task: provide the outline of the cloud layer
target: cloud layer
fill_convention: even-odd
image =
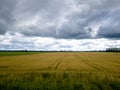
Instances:
[[[105,50],[107,48],[112,48],[114,47],[119,48],[120,46],[120,40],[112,39],[113,40],[101,38],[102,39],[82,39],[78,40],[72,39],[60,39],[41,37],[30,37],[24,36],[21,34],[17,33],[13,35],[9,34],[11,33],[6,33],[5,36],[1,35],[0,38],[0,50],[27,50],[25,49],[30,50],[43,50],[48,51],[55,50],[60,51],[58,50],[74,51],[83,51],[100,50]]]
[[[0,34],[4,34],[9,31],[12,32],[17,32],[27,36],[31,36],[50,37],[59,38],[70,39],[93,38],[99,38],[103,37],[108,38],[120,38],[120,1],[118,0],[61,0],[63,1],[57,0],[16,0],[18,1],[12,0],[1,0],[0,7]]]

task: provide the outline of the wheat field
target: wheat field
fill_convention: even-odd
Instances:
[[[120,53],[116,53],[96,52],[51,52],[37,53],[33,53],[27,54],[28,52],[19,55],[20,52],[16,52],[18,53],[17,56],[14,52],[5,53],[4,51],[4,54],[0,52],[0,90],[120,90]]]

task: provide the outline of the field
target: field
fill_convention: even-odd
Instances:
[[[120,90],[120,53],[98,52],[49,52],[33,53],[25,52],[21,54],[20,52],[9,52],[0,52],[0,90]]]

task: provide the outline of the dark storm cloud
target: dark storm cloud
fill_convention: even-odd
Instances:
[[[5,34],[5,33],[8,29],[9,26],[13,21],[12,13],[15,8],[16,2],[15,0],[0,0],[0,34]]]
[[[98,34],[100,37],[109,38],[120,38],[120,24],[119,26],[117,25],[113,25],[109,26],[101,26],[99,31]],[[109,32],[108,33],[108,31],[109,31]]]
[[[27,36],[31,36],[50,37],[58,38],[71,39],[93,38],[120,38],[120,11],[120,0],[61,0],[16,0],[18,1],[12,0],[0,0],[0,34],[5,34],[7,31],[20,33],[25,35]]]
[[[18,19],[20,18],[16,18],[18,21],[19,24],[19,21],[23,22],[26,22],[26,23],[22,24],[18,29],[18,31],[24,34],[24,35],[33,36],[53,37],[58,38],[79,38],[89,38],[90,36],[90,35],[85,29],[84,31],[84,27],[86,23],[82,23],[78,20],[80,15],[78,11],[76,11],[74,12],[74,7],[76,7],[77,6],[73,4],[77,2],[69,1],[64,0],[63,2],[56,0],[48,1],[47,3],[40,0],[39,2],[35,0],[33,3],[33,1],[27,2],[29,1],[21,2],[17,5],[20,7],[20,6],[22,7],[17,9],[16,12],[17,14],[20,13],[18,16],[22,13],[23,17],[22,17],[23,21],[20,20]],[[31,15],[33,15],[37,16],[38,19],[37,20],[36,19],[37,23],[28,25],[26,21],[23,19],[24,18],[26,19],[26,12],[28,16],[27,18],[32,17]],[[44,6],[41,6],[37,3],[43,3]],[[29,5],[25,5],[28,4],[29,2]],[[34,17],[33,22],[35,19]],[[72,9],[73,7],[73,10],[70,9]],[[21,20],[21,15],[20,17]]]
[[[105,38],[120,38],[120,11],[116,11],[109,14],[109,15],[106,17],[106,22],[108,20],[108,23],[106,23],[100,26],[99,31],[98,31],[98,36],[100,36]],[[108,17],[110,17],[108,18]],[[109,18],[111,18],[109,19]]]

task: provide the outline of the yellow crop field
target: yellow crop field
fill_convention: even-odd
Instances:
[[[116,53],[96,52],[45,52],[45,53],[25,54],[20,55],[4,56],[0,56],[0,90],[120,90],[120,53]]]

